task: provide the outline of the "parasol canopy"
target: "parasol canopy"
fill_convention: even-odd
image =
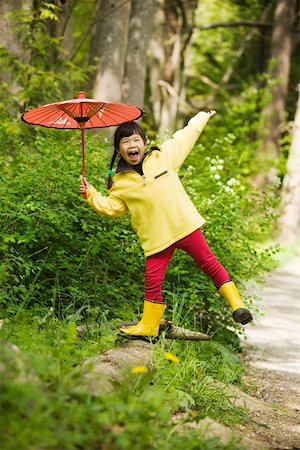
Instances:
[[[138,119],[142,116],[143,112],[139,107],[121,103],[100,101],[100,100],[86,98],[84,92],[79,92],[77,98],[70,100],[48,104],[30,110],[22,114],[21,119],[28,124],[38,125],[51,128],[66,129],[81,128],[101,128],[120,125],[120,124]]]
[[[45,105],[32,109],[22,114],[21,118],[25,123],[42,126],[50,128],[65,129],[81,129],[82,159],[82,177],[85,178],[85,162],[84,139],[84,130],[92,128],[102,128],[121,125],[120,124],[138,119],[143,115],[143,111],[138,107],[121,103],[100,101],[100,100],[86,98],[84,92],[79,92],[77,98]]]

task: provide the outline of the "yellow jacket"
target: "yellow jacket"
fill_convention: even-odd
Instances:
[[[114,176],[113,185],[108,196],[103,196],[91,185],[87,191],[87,200],[91,206],[97,213],[112,217],[119,217],[130,211],[132,225],[139,238],[146,257],[158,253],[202,226],[205,222],[188,196],[183,187],[178,176],[178,172],[182,164],[194,146],[209,118],[209,114],[205,112],[200,112],[190,120],[184,128],[178,131],[169,139],[161,145],[160,150],[156,149],[149,151],[145,156],[143,163],[143,176],[131,169],[120,171]]]

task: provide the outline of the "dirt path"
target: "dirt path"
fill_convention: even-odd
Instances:
[[[263,405],[268,406],[267,410],[263,409],[254,411],[252,417],[262,425],[243,429],[245,435],[259,440],[272,449],[300,449],[300,296],[300,255],[292,261],[292,262],[277,270],[268,280],[262,293],[265,316],[256,318],[253,325],[246,329],[247,339],[244,343],[246,361],[248,368],[248,372],[245,378],[246,383],[253,385],[253,397],[263,400]]]

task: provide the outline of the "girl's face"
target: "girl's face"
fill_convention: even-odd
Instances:
[[[143,159],[146,147],[146,143],[143,141],[142,137],[138,134],[135,133],[127,137],[123,137],[120,141],[119,144],[118,152],[121,156],[126,162],[128,166],[134,166],[140,163]]]

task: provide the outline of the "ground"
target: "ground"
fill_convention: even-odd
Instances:
[[[248,385],[253,386],[252,396],[259,400],[257,409],[252,408],[252,416],[260,425],[246,427],[240,430],[248,437],[260,441],[268,448],[274,449],[300,449],[300,255],[293,260],[293,261],[274,272],[268,280],[262,293],[264,317],[255,318],[253,326],[247,326],[246,339],[243,344],[244,348],[244,354],[247,370],[245,381]]]

